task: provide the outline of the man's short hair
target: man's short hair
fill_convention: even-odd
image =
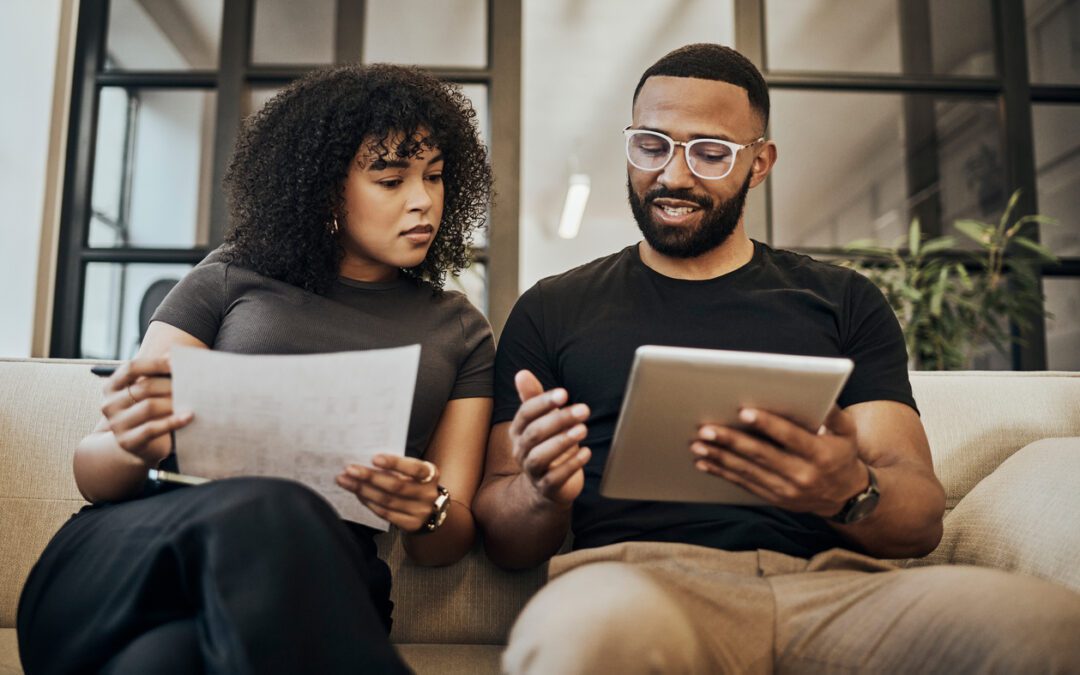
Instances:
[[[759,70],[742,54],[726,46],[708,43],[696,43],[681,47],[665,55],[646,70],[639,81],[633,95],[634,103],[647,78],[655,76],[668,76],[706,79],[730,83],[746,90],[752,110],[760,116],[764,126],[768,125],[770,109],[769,95],[767,85]]]

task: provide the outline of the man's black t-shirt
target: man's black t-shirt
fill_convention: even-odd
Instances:
[[[554,277],[541,280],[518,300],[505,326],[497,349],[494,423],[512,420],[520,402],[512,380],[519,369],[532,370],[546,389],[561,386],[568,390],[571,403],[585,402],[592,410],[584,443],[594,454],[585,469],[585,488],[573,506],[574,548],[585,548],[632,540],[682,542],[729,550],[767,549],[805,558],[832,547],[849,547],[821,517],[773,508],[605,499],[598,494],[599,486],[636,348],[648,344],[852,358],[856,366],[838,401],[842,407],[871,400],[893,400],[915,407],[909,384],[905,346],[898,321],[877,287],[856,272],[754,242],[754,256],[748,264],[722,277],[698,281],[672,279],[656,272],[642,262],[636,245]]]

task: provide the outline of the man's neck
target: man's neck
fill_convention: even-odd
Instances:
[[[729,273],[749,263],[753,257],[754,244],[746,235],[741,224],[723,244],[699,256],[692,258],[676,258],[664,255],[656,251],[645,241],[638,243],[639,254],[643,263],[658,273],[671,278],[687,280],[705,280],[719,277]]]

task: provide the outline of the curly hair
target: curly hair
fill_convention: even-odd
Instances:
[[[337,277],[344,251],[328,224],[344,211],[344,186],[351,163],[364,140],[374,140],[383,152],[388,152],[387,144],[404,137],[394,151],[399,157],[415,157],[425,148],[438,147],[444,158],[444,208],[441,224],[426,257],[419,265],[401,270],[406,276],[429,282],[441,290],[447,273],[456,274],[469,264],[472,232],[485,225],[491,193],[491,169],[477,130],[477,113],[459,88],[417,68],[383,64],[346,66],[315,71],[291,84],[243,123],[224,180],[231,221],[222,258],[241,266],[319,294],[325,294]]]

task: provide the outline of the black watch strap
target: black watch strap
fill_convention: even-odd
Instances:
[[[870,515],[876,507],[880,498],[880,493],[875,474],[868,464],[867,469],[869,481],[867,488],[849,499],[837,514],[831,517],[830,520],[841,524],[853,524]]]

